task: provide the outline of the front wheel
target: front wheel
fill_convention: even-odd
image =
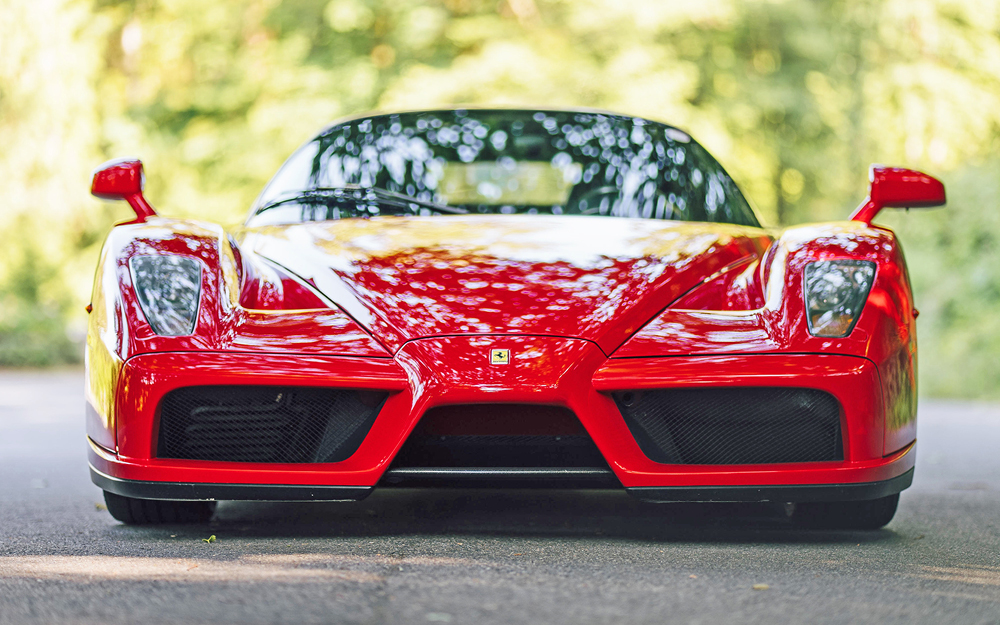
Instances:
[[[104,491],[104,498],[109,512],[116,520],[129,525],[164,524],[190,524],[207,522],[215,511],[216,501],[175,501],[149,500],[127,497]]]
[[[822,529],[841,529],[872,530],[881,528],[890,522],[896,511],[899,499],[899,493],[885,497],[871,500],[824,502],[804,502],[796,504],[791,516],[793,522],[802,527]]]

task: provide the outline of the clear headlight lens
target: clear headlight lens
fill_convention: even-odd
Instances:
[[[201,264],[194,258],[173,255],[134,256],[130,260],[130,269],[132,280],[139,302],[147,320],[155,333],[162,336],[180,336],[192,334],[196,323],[200,297],[201,275]]]
[[[806,266],[804,296],[809,330],[812,335],[824,337],[845,337],[852,331],[865,304],[875,276],[875,263],[869,261],[849,260],[811,262]]]

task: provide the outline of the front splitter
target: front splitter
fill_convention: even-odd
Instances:
[[[871,482],[844,484],[744,486],[681,487],[635,487],[625,489],[633,496],[641,500],[660,503],[683,502],[800,502],[870,500],[897,494],[911,485],[914,472],[912,468],[899,476],[886,480]]]
[[[102,473],[91,466],[90,471],[92,482],[105,491],[127,497],[152,500],[189,501],[206,501],[221,500],[299,502],[308,501],[355,501],[363,499],[372,492],[373,487],[369,486],[289,485],[259,484],[231,484],[160,482],[116,478]]]

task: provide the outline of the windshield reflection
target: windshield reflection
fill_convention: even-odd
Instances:
[[[458,206],[477,213],[578,214],[760,225],[730,177],[703,148],[677,129],[644,119],[588,112],[489,110],[453,110],[383,115],[350,121],[333,126],[295,153],[286,163],[258,199],[247,225],[279,222],[265,216],[273,205],[284,206],[281,223],[317,220],[317,211],[305,206],[296,213],[283,203],[313,189],[352,186],[380,188],[428,202]],[[339,218],[325,211],[322,219]]]

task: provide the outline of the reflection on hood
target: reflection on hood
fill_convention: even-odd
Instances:
[[[655,314],[705,278],[737,260],[760,253],[761,230],[717,224],[621,219],[602,217],[464,216],[460,217],[390,217],[366,220],[356,219],[265,228],[249,232],[246,240],[257,252],[307,279],[391,347],[414,338],[455,334],[515,333],[583,338],[603,344],[616,333],[633,332]]]

